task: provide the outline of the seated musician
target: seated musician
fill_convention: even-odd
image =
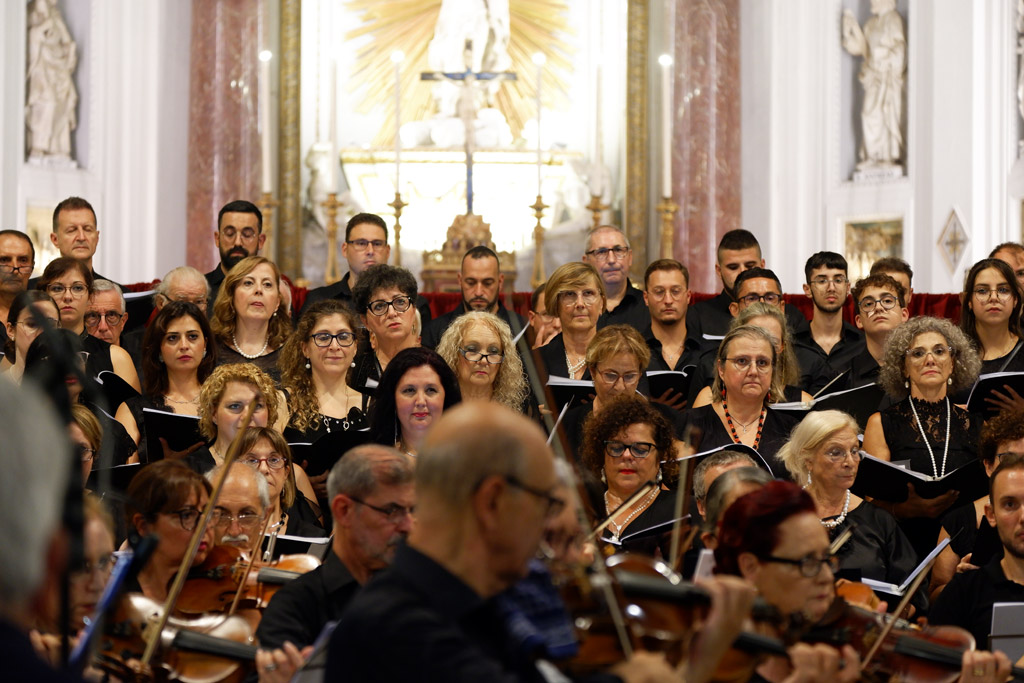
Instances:
[[[270,507],[270,489],[267,480],[258,470],[241,462],[235,461],[229,470],[216,502],[216,508],[219,515],[215,528],[214,545],[230,545],[246,551],[254,548],[257,538],[260,534],[267,512]],[[217,481],[222,468],[216,468],[206,475],[211,484]]]
[[[404,540],[412,527],[412,510],[415,504],[413,459],[392,448],[373,443],[352,448],[335,464],[328,479],[328,492],[334,524],[334,535],[330,552],[322,565],[287,584],[276,593],[264,613],[257,631],[257,637],[262,648],[285,648],[287,642],[301,649],[312,644],[327,622],[337,620],[358,589],[376,572],[390,564],[397,548]],[[282,654],[275,658],[260,659],[261,670],[269,669],[288,681],[295,668],[289,666],[290,660]]]
[[[717,545],[718,532],[722,517],[727,509],[739,498],[760,488],[773,480],[770,474],[764,468],[751,465],[731,469],[723,472],[712,481],[707,491],[704,516],[700,539],[704,547],[713,551]]]

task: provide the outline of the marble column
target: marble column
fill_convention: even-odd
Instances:
[[[680,208],[675,217],[673,253],[675,257],[689,267],[691,291],[717,292],[722,288],[714,269],[718,241],[726,231],[741,227],[741,146],[739,0],[679,0],[676,10],[674,57],[675,62],[673,147],[673,198]]]
[[[280,50],[281,54],[280,68],[279,197],[280,206],[279,211],[278,264],[293,279],[302,274],[302,204],[300,126],[301,20],[302,0],[281,0]],[[339,159],[332,159],[331,163],[337,165]]]
[[[260,50],[260,23],[263,18],[263,2],[259,0],[193,0],[192,8],[187,189],[187,238],[186,263],[206,272],[220,261],[212,236],[217,227],[217,214],[223,205],[235,199],[259,200],[261,159],[258,125],[258,54]]]

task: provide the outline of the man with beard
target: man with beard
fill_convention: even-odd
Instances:
[[[416,504],[413,459],[393,448],[371,443],[356,447],[345,453],[333,467],[327,481],[328,495],[334,526],[333,548],[321,566],[285,585],[273,598],[264,613],[256,634],[262,649],[283,648],[287,641],[300,648],[312,644],[328,621],[337,620],[351,599],[372,574],[388,566],[412,527],[412,511]],[[290,659],[283,654],[274,654],[273,663],[262,665],[283,680],[289,680],[294,668]]]
[[[679,262],[672,259],[659,259],[650,264],[645,273],[645,289],[643,296],[650,313],[650,325],[645,337],[652,353],[648,371],[680,370],[687,365],[695,363],[700,350],[700,341],[689,336],[686,320],[691,295],[688,286],[689,270]]]
[[[938,597],[929,615],[929,624],[959,626],[971,632],[980,648],[987,644],[992,622],[992,609],[995,602],[1024,602],[1024,454],[1011,453],[998,460],[999,464],[991,476],[989,501],[985,506],[985,515],[989,523],[996,528],[1004,550],[1002,557],[995,557],[981,569],[958,572]]]
[[[235,200],[223,206],[218,215],[218,230],[213,234],[221,259],[217,267],[205,275],[210,287],[210,304],[216,299],[220,286],[228,272],[233,266],[246,257],[258,255],[267,237],[262,232],[262,213],[256,205],[244,200]]]
[[[458,281],[462,294],[462,302],[449,312],[431,321],[429,325],[424,326],[421,342],[422,346],[432,349],[436,347],[447,328],[456,318],[469,311],[486,311],[494,314],[509,324],[514,334],[523,327],[524,321],[518,314],[505,308],[499,300],[504,281],[497,254],[486,246],[479,245],[467,251],[462,260]],[[516,325],[509,320],[515,315]]]
[[[804,293],[812,299],[814,311],[807,331],[794,334],[794,340],[819,355],[827,364],[832,376],[848,371],[852,358],[863,349],[863,335],[852,325],[843,321],[843,310],[850,291],[847,260],[836,252],[822,251],[810,256],[805,265],[806,282],[803,286]]]
[[[605,288],[606,298],[606,306],[597,323],[597,329],[613,324],[626,324],[642,331],[649,325],[650,319],[647,307],[641,291],[633,286],[629,280],[629,273],[633,263],[633,254],[627,238],[623,232],[614,226],[607,225],[596,228],[589,234],[581,261],[592,265],[597,270]]]
[[[6,322],[11,304],[16,296],[27,288],[34,265],[34,248],[30,239],[25,233],[13,230],[2,230],[0,234],[0,323]],[[0,349],[8,340],[5,326],[0,324]]]
[[[245,464],[236,462],[231,466],[217,501],[216,511],[219,516],[215,529],[215,544],[234,546],[247,551],[251,549],[265,519],[265,512],[270,504],[270,495],[267,480],[258,470]],[[216,468],[206,475],[211,484],[215,483],[220,475],[220,468]]]

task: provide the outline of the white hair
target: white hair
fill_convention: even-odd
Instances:
[[[195,268],[188,266],[180,266],[173,269],[166,274],[161,282],[155,287],[155,295],[164,297],[166,299],[170,300],[170,290],[172,283],[180,280],[191,281],[197,283],[201,283],[205,290],[205,295],[209,298],[210,290],[209,284],[204,274]]]
[[[234,462],[229,476],[239,476],[239,471],[244,479],[247,476],[255,482],[258,494],[259,502],[262,514],[266,513],[270,506],[270,491],[268,482],[266,477],[262,475],[258,469],[251,467],[240,462]],[[205,475],[208,482],[214,487],[223,467],[219,466],[211,470]]]
[[[124,313],[126,309],[126,305],[122,290],[117,284],[105,279],[98,279],[93,282],[93,294],[108,291],[113,291],[117,293],[120,304],[120,309],[121,313]]]
[[[23,606],[39,586],[45,574],[45,563],[49,545],[60,524],[64,498],[72,467],[72,456],[66,426],[61,425],[51,405],[31,381],[26,381],[19,387],[0,377],[0,460],[5,470],[0,480],[0,535],[0,608]]]

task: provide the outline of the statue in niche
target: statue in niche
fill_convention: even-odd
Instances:
[[[859,148],[857,170],[865,172],[901,169],[903,142],[901,130],[906,63],[906,38],[902,18],[896,10],[896,0],[871,0],[872,17],[866,22],[862,30],[852,12],[844,10],[842,21],[842,45],[851,55],[863,57],[859,78],[864,90],[864,99],[861,114],[862,141]]]
[[[56,0],[34,0],[28,15],[28,30],[27,39],[28,51],[26,77],[27,82],[26,117],[26,141],[29,160],[55,159],[71,161],[71,133],[77,126],[76,109],[78,98],[72,76],[77,64],[77,47],[56,5]]]

